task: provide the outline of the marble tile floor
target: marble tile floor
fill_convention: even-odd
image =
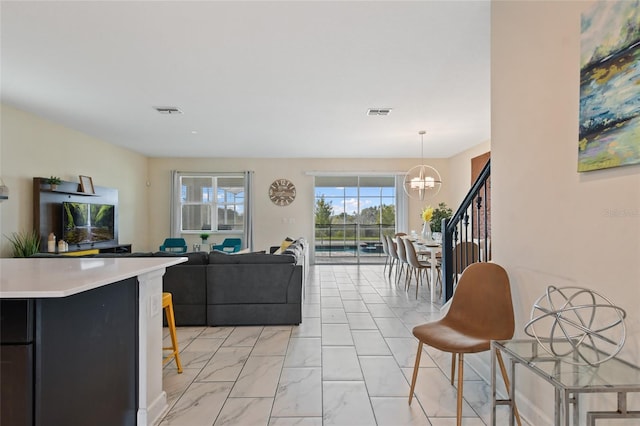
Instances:
[[[184,372],[178,375],[173,361],[163,369],[163,387],[168,396],[169,409],[160,422],[160,426],[248,426],[252,425],[287,426],[427,425],[447,426],[456,424],[456,390],[449,381],[451,355],[426,347],[422,355],[414,402],[408,406],[408,395],[418,342],[411,333],[413,326],[440,317],[439,306],[431,303],[426,285],[420,289],[418,299],[415,298],[415,287],[407,293],[384,274],[382,265],[317,265],[311,267],[306,285],[302,324],[298,326],[194,327],[178,327],[179,345]],[[465,426],[490,424],[490,385],[466,365],[463,412]],[[498,424],[508,424],[506,407],[498,407]],[[169,332],[165,329],[165,346],[170,346]]]

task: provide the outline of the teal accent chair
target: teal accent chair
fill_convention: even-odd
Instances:
[[[240,238],[226,238],[222,244],[212,245],[210,249],[224,252],[231,253],[237,252],[241,250],[242,243]]]
[[[185,239],[181,238],[167,238],[164,242],[159,248],[160,251],[179,253],[183,253],[187,252],[187,245]]]

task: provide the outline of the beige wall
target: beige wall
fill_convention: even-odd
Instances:
[[[0,204],[1,215],[0,220],[0,256],[8,258],[11,254],[10,246],[4,236],[19,230],[33,229],[32,177],[60,176],[63,180],[78,181],[78,175],[92,176],[94,185],[119,189],[119,235],[121,243],[135,243],[134,249],[139,246],[147,247],[148,226],[147,179],[147,159],[140,154],[105,143],[89,136],[2,104],[1,114],[2,126],[0,137],[0,168],[4,182],[10,189],[10,199]]]
[[[640,365],[640,317],[637,309],[640,298],[640,165],[577,174],[577,144],[579,85],[580,16],[591,2],[527,2],[493,1],[492,8],[492,213],[494,260],[507,268],[511,279],[515,302],[517,335],[523,337],[522,328],[528,319],[532,304],[548,285],[585,287],[597,290],[627,311],[628,339],[621,356]],[[520,381],[525,397],[532,398],[536,408],[522,404],[522,409],[535,424],[550,424],[551,409],[547,395],[552,394],[550,386],[525,381]],[[595,398],[588,399],[583,409],[596,407]],[[612,409],[616,405],[606,405],[598,408]],[[634,409],[640,409],[637,398]]]
[[[450,158],[449,165],[450,172],[456,177],[450,182],[449,191],[451,202],[449,206],[455,209],[463,200],[470,188],[471,184],[471,159],[478,156],[491,151],[491,145],[490,141],[486,141]]]
[[[234,171],[253,170],[255,174],[255,249],[264,249],[277,244],[286,236],[311,238],[313,234],[313,177],[307,172],[402,172],[419,163],[417,159],[173,159],[148,159],[137,153],[108,144],[89,136],[6,105],[1,105],[2,133],[0,139],[0,168],[4,180],[11,190],[10,199],[0,204],[0,232],[7,235],[19,230],[31,229],[33,225],[32,180],[34,176],[59,176],[64,180],[77,181],[80,174],[92,176],[95,185],[118,188],[120,205],[119,238],[121,243],[132,243],[135,251],[155,250],[169,234],[170,178],[171,170],[192,171]],[[438,168],[444,182],[443,188],[436,198],[425,203],[410,200],[409,229],[419,230],[421,226],[419,213],[425,204],[436,204],[442,200],[453,206],[450,189],[458,186],[456,173],[449,172],[449,161],[445,159],[425,159],[426,163]],[[295,183],[298,195],[295,201],[288,207],[275,206],[268,198],[268,185],[277,178],[288,178]],[[1,238],[0,257],[10,257],[10,247],[5,238]],[[225,235],[213,235],[210,242],[220,242]],[[189,244],[199,241],[198,235],[188,236]],[[464,182],[468,182],[468,166],[464,166],[465,173]]]
[[[277,245],[287,236],[294,237],[303,236],[310,241],[313,235],[314,179],[308,172],[320,171],[325,172],[392,172],[405,171],[419,163],[412,159],[266,159],[245,158],[173,159],[155,158],[149,160],[151,186],[150,197],[150,241],[153,246],[159,244],[170,234],[169,218],[171,170],[195,172],[226,172],[251,170],[255,172],[255,214],[254,225],[255,229],[254,246],[256,250],[268,249],[271,245]],[[268,187],[276,178],[287,178],[296,185],[297,197],[293,203],[285,207],[276,206],[268,199]],[[441,173],[444,183],[443,188],[436,198],[427,203],[436,204],[440,201],[450,202],[448,184],[455,179],[449,172],[448,159],[429,159],[424,162],[432,165]],[[410,200],[409,228],[419,230],[421,225],[419,214],[424,204]],[[190,246],[199,240],[197,235],[185,236]],[[225,235],[213,235],[209,242],[221,242]]]

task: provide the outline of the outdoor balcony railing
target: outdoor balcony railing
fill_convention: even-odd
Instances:
[[[361,255],[383,255],[381,236],[386,234],[393,235],[395,232],[395,224],[329,224],[325,225],[319,224],[315,224],[315,247],[316,255],[325,256],[355,256],[359,253]]]

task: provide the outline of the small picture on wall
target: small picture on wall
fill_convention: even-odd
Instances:
[[[593,7],[582,15],[581,34],[578,172],[583,172],[640,163],[640,0],[619,0],[617,1],[601,1],[594,3]]]
[[[88,176],[84,176],[80,175],[79,178],[80,178],[81,192],[82,192],[90,194],[95,194],[94,186],[93,185],[92,178]]]

